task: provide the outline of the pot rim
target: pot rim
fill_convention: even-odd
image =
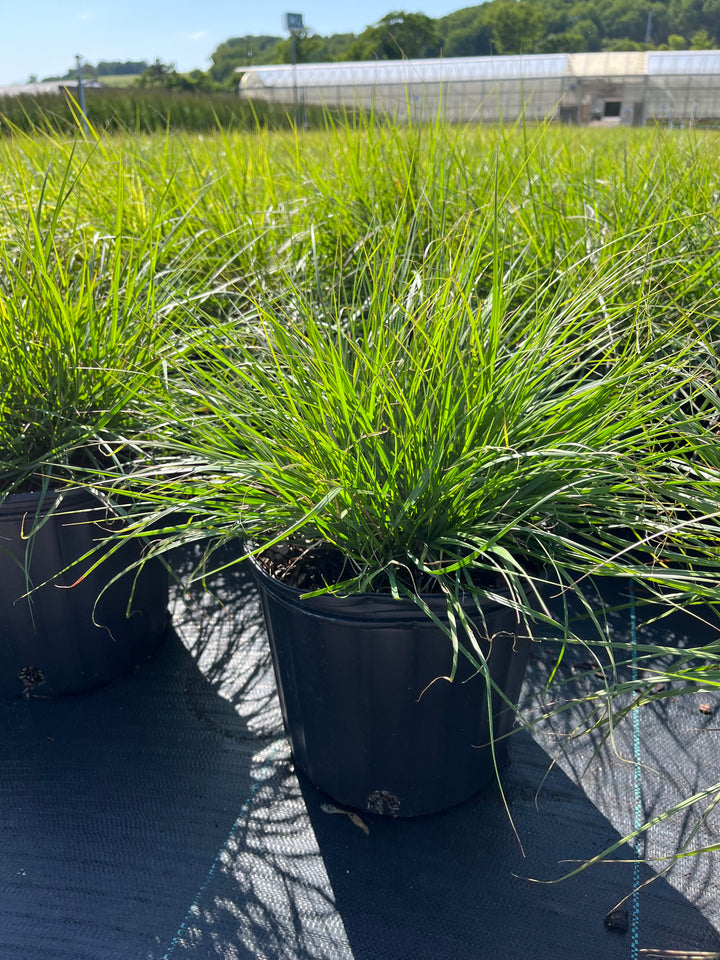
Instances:
[[[88,486],[69,486],[63,487],[52,486],[44,490],[12,492],[4,494],[0,493],[0,514],[5,519],[30,513],[39,514],[47,512],[56,504],[55,514],[65,516],[74,512],[102,511],[105,515],[111,507],[94,489]]]
[[[326,593],[309,598],[303,596],[310,592],[284,583],[265,570],[253,554],[248,559],[257,583],[276,599],[288,605],[303,608],[309,615],[330,617],[334,619],[364,617],[370,616],[374,619],[397,620],[409,618],[432,622],[419,605],[404,597],[397,599],[388,593],[348,593],[341,595]],[[443,593],[417,594],[440,620],[447,619],[447,600]],[[462,602],[463,609],[477,617],[479,612],[478,604],[473,596],[469,594]],[[489,613],[496,608],[504,608],[505,604],[484,597],[479,601],[483,610]],[[495,592],[510,597],[505,587]]]

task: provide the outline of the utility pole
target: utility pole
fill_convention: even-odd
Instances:
[[[294,111],[294,119],[296,130],[298,126],[298,96],[297,83],[296,56],[295,33],[294,31],[290,34],[291,46],[291,60],[293,76]]]
[[[291,51],[291,59],[293,79],[293,91],[294,109],[295,127],[297,130],[299,123],[298,96],[296,62],[296,35],[303,30],[303,15],[298,13],[286,13],[284,16],[285,29],[290,33]]]
[[[76,59],[78,82],[78,99],[82,115],[83,128],[86,136],[89,134],[89,128],[87,120],[83,84],[81,58],[80,55],[76,55]]]

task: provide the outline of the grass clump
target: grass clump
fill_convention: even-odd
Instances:
[[[677,429],[677,415],[687,394],[695,395],[691,348],[670,318],[660,332],[643,323],[643,255],[636,250],[580,287],[571,279],[548,286],[537,277],[534,295],[523,294],[529,278],[500,272],[504,257],[495,224],[487,224],[488,236],[463,234],[454,253],[432,251],[419,270],[405,261],[407,231],[404,219],[395,224],[393,245],[377,247],[356,301],[349,304],[314,298],[300,288],[279,300],[256,298],[248,324],[226,324],[188,350],[171,380],[178,434],[168,479],[153,474],[142,495],[162,513],[182,509],[191,519],[176,533],[180,539],[209,539],[213,546],[238,537],[262,547],[280,542],[334,547],[345,559],[344,577],[321,588],[342,592],[383,592],[414,598],[426,592],[441,592],[460,621],[462,596],[502,596],[528,630],[538,621],[570,635],[569,623],[545,604],[546,580],[555,583],[555,592],[582,595],[582,582],[590,575],[630,578],[673,603],[688,602],[717,588],[717,534],[705,516],[713,510],[712,480],[682,472],[695,441]],[[597,310],[599,296],[611,305],[615,288],[624,288],[635,275],[636,299]],[[454,646],[474,659],[472,628],[466,623],[452,634]]]
[[[164,328],[177,303],[181,271],[164,259],[162,208],[157,208],[145,230],[131,237],[125,233],[122,181],[116,184],[117,215],[111,233],[90,235],[81,229],[69,230],[63,220],[73,188],[68,167],[58,202],[46,207],[42,197],[35,208],[28,207],[25,222],[9,218],[6,236],[0,240],[0,494],[82,479],[84,470],[99,470],[125,463],[135,454],[134,436],[146,433],[162,387],[162,350],[167,346]]]

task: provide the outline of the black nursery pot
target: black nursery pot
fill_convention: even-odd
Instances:
[[[97,569],[80,579],[92,563],[79,564],[57,577],[58,573],[88,552],[99,539],[106,536],[114,520],[106,507],[87,490],[8,495],[0,506],[0,693],[50,697],[82,691],[126,674],[153,653],[165,634],[167,619],[168,579],[165,569],[156,561],[145,564],[140,571],[131,571],[103,592],[103,588],[140,557],[140,544],[128,542]]]
[[[466,800],[495,777],[485,681],[463,657],[454,683],[433,679],[449,674],[452,652],[450,639],[412,603],[372,594],[346,598],[324,596],[301,600],[301,592],[272,578],[253,560],[253,569],[260,591],[285,726],[296,764],[314,785],[342,805],[390,816],[409,817],[438,812]],[[513,704],[517,703],[527,663],[530,640],[512,636],[516,621],[508,608],[492,603],[484,610],[488,633],[495,639],[482,642],[492,678]],[[515,715],[496,691],[492,694],[496,762],[505,760],[508,740],[496,740],[511,730]],[[441,619],[446,607],[441,596],[424,597]]]

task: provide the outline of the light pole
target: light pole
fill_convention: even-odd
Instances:
[[[87,137],[89,130],[86,112],[83,83],[81,59],[80,55],[76,55],[76,61],[78,81],[78,100],[82,115],[82,119],[84,131]]]
[[[296,44],[295,46],[296,35],[303,30],[303,15],[298,13],[285,13],[284,20],[285,29],[290,33],[291,49],[291,59],[293,79],[293,91],[294,107],[295,127],[297,130],[298,124],[298,96],[297,83],[296,60]]]

